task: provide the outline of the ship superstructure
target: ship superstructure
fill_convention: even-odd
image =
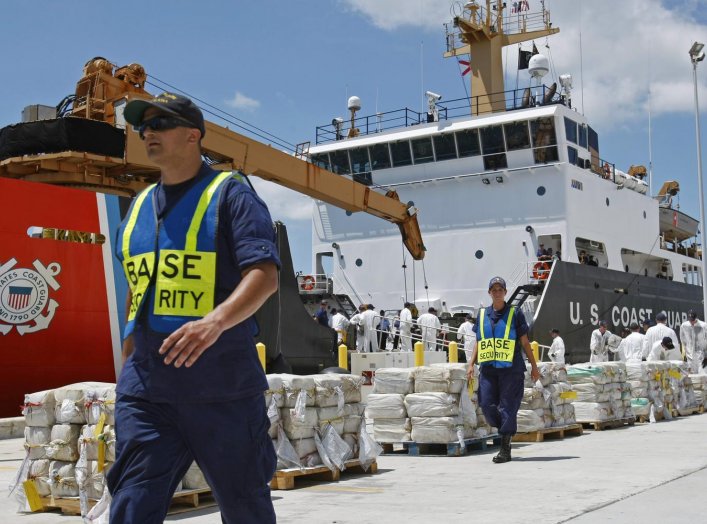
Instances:
[[[427,92],[431,109],[425,114],[406,109],[353,119],[347,127],[340,121],[317,129],[317,145],[310,149],[312,162],[370,185],[394,189],[403,201],[413,201],[425,240],[426,258],[416,263],[402,249],[395,229],[361,214],[352,214],[318,201],[313,206],[313,268],[318,275],[330,272],[334,294],[347,294],[355,301],[375,304],[376,308],[399,310],[406,299],[425,309],[429,304],[449,313],[474,311],[488,302],[487,283],[492,275],[504,275],[511,289],[525,286],[517,300],[536,321],[540,320],[541,306],[566,330],[576,328],[578,346],[587,329],[603,317],[618,328],[654,315],[659,304],[633,305],[634,313],[622,314],[621,303],[638,298],[642,281],[677,286],[673,292],[660,291],[686,300],[674,306],[674,321],[682,319],[692,303],[699,308],[701,278],[696,240],[697,221],[673,208],[670,201],[679,188],[674,183],[664,186],[658,199],[652,197],[641,165],[622,171],[600,153],[600,135],[583,115],[571,107],[571,78],[560,77],[561,88],[540,82],[547,69],[541,54],[530,58],[531,85],[523,89],[493,93],[486,88],[499,85],[486,68],[501,70],[501,46],[553,32],[547,11],[527,18],[541,21],[542,28],[531,32],[520,20],[517,35],[507,35],[502,3],[486,2],[486,10],[471,1],[454,21],[457,33],[448,33],[446,57],[472,52],[472,97],[442,103],[435,93]],[[554,270],[571,264],[598,274],[595,293],[582,289],[574,300],[588,301],[586,318],[570,319],[571,296],[562,303],[549,304],[546,295]],[[598,300],[602,270],[622,274],[605,301]],[[542,342],[547,333],[535,333]]]

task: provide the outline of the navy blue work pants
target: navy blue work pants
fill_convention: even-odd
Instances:
[[[108,472],[107,482],[112,498],[109,522],[124,524],[163,524],[174,491],[192,462],[196,460],[210,486],[221,511],[222,521],[227,524],[270,524],[276,522],[269,485],[276,468],[276,457],[273,445],[268,435],[269,422],[262,395],[231,401],[208,403],[152,403],[136,397],[118,395],[116,406],[116,461]]]
[[[498,428],[499,435],[514,435],[517,430],[517,415],[524,393],[524,372],[487,370],[482,369],[479,377],[479,385],[478,392],[479,404],[489,425]]]

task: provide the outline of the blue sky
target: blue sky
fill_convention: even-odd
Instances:
[[[316,126],[328,124],[334,116],[346,116],[346,99],[354,94],[362,98],[364,115],[406,107],[421,110],[426,89],[442,94],[445,100],[466,96],[456,61],[442,58],[444,39],[442,24],[450,19],[450,0],[300,0],[289,2],[269,0],[200,1],[32,1],[4,0],[0,20],[1,68],[4,80],[0,83],[0,127],[19,121],[23,106],[35,103],[54,105],[73,90],[86,60],[102,55],[117,65],[140,62],[153,78],[165,81],[291,143],[314,140]],[[551,57],[558,74],[573,74],[575,107],[584,112],[600,136],[601,155],[626,171],[631,164],[648,164],[648,91],[652,92],[654,193],[666,179],[681,183],[680,209],[698,217],[696,153],[692,69],[687,52],[694,40],[707,42],[707,3],[703,0],[547,0],[554,24],[562,31],[549,39]],[[274,216],[288,224],[296,269],[310,272],[310,200],[268,183],[255,183]],[[702,131],[707,135],[707,60],[698,67]],[[507,65],[508,88],[515,87],[515,69]],[[508,64],[515,63],[516,47],[508,51]],[[520,73],[520,86],[525,86],[527,75]],[[530,0],[531,8],[539,8],[540,0]],[[545,40],[535,43],[545,53]]]

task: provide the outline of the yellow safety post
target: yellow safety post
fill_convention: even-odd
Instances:
[[[449,346],[448,359],[449,363],[458,363],[458,343],[453,341],[452,340],[449,344]]]
[[[266,370],[266,345],[260,342],[256,344],[256,348],[257,350],[259,359],[264,371]]]
[[[338,345],[338,362],[340,368],[348,370],[348,347],[344,344]]]
[[[536,341],[532,341],[530,344],[536,362],[539,362],[539,343]]]
[[[414,359],[416,367],[424,366],[424,345],[421,341],[417,341],[414,345]]]

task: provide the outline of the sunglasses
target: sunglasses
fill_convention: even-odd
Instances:
[[[174,129],[178,127],[182,127],[195,128],[194,124],[184,119],[178,117],[161,115],[146,120],[142,122],[137,126],[133,126],[134,130],[138,132],[140,139],[144,140],[144,132],[148,127],[154,131],[164,131]]]

